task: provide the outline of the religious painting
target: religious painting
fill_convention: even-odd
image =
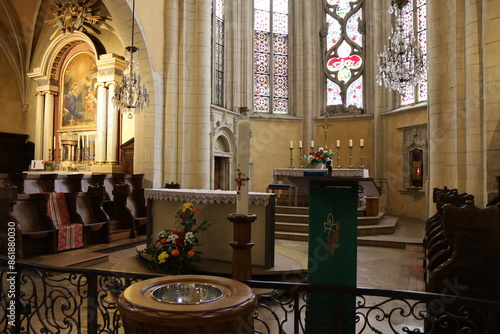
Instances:
[[[97,104],[97,89],[96,85],[98,72],[95,57],[91,52],[82,52],[74,55],[66,64],[63,70],[60,115],[59,120],[61,129],[69,128],[88,129],[96,129]]]

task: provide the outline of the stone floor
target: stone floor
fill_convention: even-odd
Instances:
[[[424,222],[406,218],[400,218],[399,224],[395,234],[384,237],[391,240],[407,240],[408,244],[403,248],[364,246],[358,246],[358,252],[357,257],[358,265],[357,286],[361,287],[381,289],[392,289],[418,291],[424,291],[423,271],[422,267],[423,259],[423,249],[421,242],[423,235]],[[260,279],[291,281],[304,278],[307,270],[307,263],[308,243],[300,241],[278,240],[276,242],[276,250],[275,267],[268,270],[260,268],[254,268],[253,273]],[[106,269],[117,271],[144,272],[145,266],[142,260],[137,257],[136,247],[120,250],[109,254],[107,262],[89,266],[93,268]],[[203,272],[226,275],[231,272],[230,264],[206,260],[198,266]]]

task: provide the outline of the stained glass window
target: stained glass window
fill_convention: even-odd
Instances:
[[[404,25],[405,31],[411,31],[415,35],[425,60],[427,61],[427,39],[426,34],[427,30],[426,25],[426,0],[409,0],[408,5],[404,8],[407,8],[405,15]],[[401,97],[401,105],[410,105],[419,102],[426,101],[428,97],[427,88],[427,78],[425,78],[424,82],[419,84],[415,87],[409,88]]]
[[[328,30],[325,32],[326,40],[324,44],[326,48],[325,53],[326,93],[327,106],[341,106],[341,109],[352,108],[359,110],[363,110],[363,82],[364,56],[363,41],[364,35],[363,28],[363,8],[364,0],[323,0],[326,14],[326,21]]]
[[[224,24],[224,0],[213,0],[212,3],[212,81],[213,85],[212,94],[212,102],[214,105],[223,106],[224,102]]]
[[[254,112],[280,114],[288,114],[288,0],[254,0]]]

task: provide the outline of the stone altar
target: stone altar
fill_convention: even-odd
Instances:
[[[204,259],[210,259],[231,262],[233,253],[230,244],[233,239],[233,225],[227,218],[229,214],[236,212],[236,191],[207,190],[191,189],[145,189],[145,195],[148,205],[148,211],[154,211],[150,219],[151,233],[150,237],[154,240],[160,231],[166,228],[174,228],[176,223],[175,212],[186,202],[193,203],[200,211],[196,216],[198,223],[206,219],[216,223],[207,230],[197,234],[200,244],[197,250],[202,251]],[[256,245],[252,248],[252,265],[262,266],[266,268],[274,267],[274,228],[275,194],[249,192],[249,212],[258,216],[251,226],[252,240]]]

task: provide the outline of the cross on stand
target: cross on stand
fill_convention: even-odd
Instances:
[[[233,241],[229,243],[233,249],[233,257],[231,278],[238,280],[248,280],[252,279],[252,271],[251,248],[255,245],[251,238],[251,223],[255,221],[257,217],[255,214],[249,214],[233,213],[228,215],[228,219],[233,225]],[[246,202],[245,205],[248,205],[248,194],[245,190],[245,196],[241,196],[240,191],[245,181],[249,181],[249,179],[238,167],[237,172],[237,177],[235,180],[237,184],[237,203]]]
[[[244,173],[242,178],[242,174],[239,168],[237,169],[238,175],[238,177],[234,180],[237,182],[238,190],[238,195],[241,188],[241,186],[244,185],[244,182],[249,180],[249,177],[245,177]]]

